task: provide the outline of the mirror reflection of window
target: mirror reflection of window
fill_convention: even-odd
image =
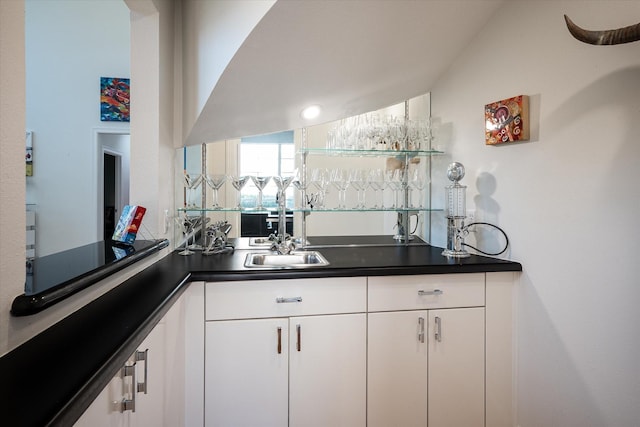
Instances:
[[[293,131],[286,131],[272,134],[241,138],[239,166],[240,175],[255,176],[289,176],[295,174],[295,156],[294,135]],[[241,191],[241,205],[243,209],[251,209],[256,207],[258,193],[258,189],[250,179]],[[277,209],[277,202],[276,197],[277,189],[275,184],[271,179],[263,191],[263,206],[268,209]],[[286,194],[286,207],[291,210],[294,205],[294,188],[288,187]]]

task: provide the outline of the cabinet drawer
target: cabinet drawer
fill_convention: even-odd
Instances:
[[[368,311],[384,311],[462,307],[485,306],[485,274],[481,273],[467,274],[428,275],[370,277],[368,284]]]
[[[279,317],[304,315],[366,312],[366,277],[355,277],[352,278],[292,279],[286,280],[265,280],[226,282],[211,282],[206,284],[206,320]]]

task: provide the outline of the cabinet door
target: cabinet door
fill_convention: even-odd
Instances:
[[[205,426],[286,426],[288,418],[288,319],[265,319],[207,322],[205,340]]]
[[[304,426],[343,426],[354,427],[366,425],[366,314],[355,314],[297,317],[290,318],[290,363],[289,422],[291,427]]]
[[[128,427],[130,424],[130,413],[122,413],[120,409],[122,400],[125,392],[122,374],[119,372],[109,383],[76,422],[74,427],[94,427],[98,426],[119,427]]]
[[[368,387],[367,419],[369,427],[408,426],[427,426],[427,331],[428,311],[401,311],[399,312],[370,313],[368,317]]]
[[[135,411],[132,415],[132,425],[139,427],[164,425],[166,405],[164,400],[165,392],[165,324],[162,320],[154,328],[140,345],[131,359],[135,361],[136,377],[136,383],[132,389],[136,392]]]
[[[91,427],[99,426],[120,427],[132,427],[161,426],[165,425],[164,420],[164,378],[165,374],[164,357],[164,333],[165,325],[161,322],[153,329],[126,363],[127,371],[123,367],[75,423],[76,427],[84,426]],[[122,407],[124,398],[130,401],[131,408],[126,410]]]
[[[429,311],[428,388],[428,427],[457,426],[471,427],[484,425],[484,318],[484,308],[465,308],[461,309],[449,309]]]

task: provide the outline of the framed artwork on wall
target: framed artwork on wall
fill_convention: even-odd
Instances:
[[[529,141],[529,101],[528,96],[524,95],[514,97],[498,101],[485,105],[485,141],[486,145],[493,145],[525,141]]]
[[[126,78],[104,77],[100,77],[100,103],[101,109],[100,120],[104,121],[130,122],[130,112],[129,108],[130,98],[130,79]]]

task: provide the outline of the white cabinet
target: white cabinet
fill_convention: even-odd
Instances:
[[[484,337],[485,327],[484,322],[485,308],[472,308],[435,310],[429,312],[428,367],[428,427],[458,426],[475,427],[484,427],[485,411],[484,380],[485,376]]]
[[[362,313],[337,315],[298,317],[290,319],[290,331],[289,426],[337,426],[354,427],[366,425],[366,315]]]
[[[342,278],[337,279],[319,279],[209,283],[206,290],[207,319],[217,319],[206,323],[205,378],[205,426],[328,426],[366,426],[366,278]]]
[[[186,324],[189,320],[188,309],[200,310],[199,320],[201,326],[204,318],[204,303],[203,298],[197,301],[198,284],[192,284],[153,329],[114,377],[76,422],[75,426],[90,427],[102,426],[119,427],[134,427],[191,425],[185,411],[185,407],[193,393],[184,391],[190,386],[185,381],[185,371],[187,367],[185,342],[194,341]],[[193,303],[195,291],[196,303]],[[198,339],[202,342],[202,334]],[[201,292],[203,286],[199,284]],[[193,322],[197,329],[197,322]]]
[[[392,312],[370,313],[368,317],[368,426],[427,426],[427,342],[421,338],[426,332],[427,311],[400,311]]]
[[[165,353],[164,333],[166,324],[160,322],[152,331],[107,386],[74,425],[92,427],[105,425],[122,427],[137,426],[163,426],[164,371]]]
[[[402,425],[407,426],[484,426],[485,325],[484,290],[484,274],[466,275],[420,276],[369,278],[369,309],[381,311],[368,313],[368,426]]]
[[[148,394],[136,393],[136,412],[120,411],[123,397],[130,398],[131,378],[117,374],[78,422],[78,426],[323,426],[470,426],[505,427],[513,425],[513,295],[514,273],[493,273],[238,281],[234,282],[192,283],[138,349],[148,350]],[[136,383],[144,379],[144,362],[136,362]]]
[[[288,415],[288,319],[272,319],[240,320],[207,322],[206,328],[205,403],[205,415],[206,425],[215,426],[287,426]]]

